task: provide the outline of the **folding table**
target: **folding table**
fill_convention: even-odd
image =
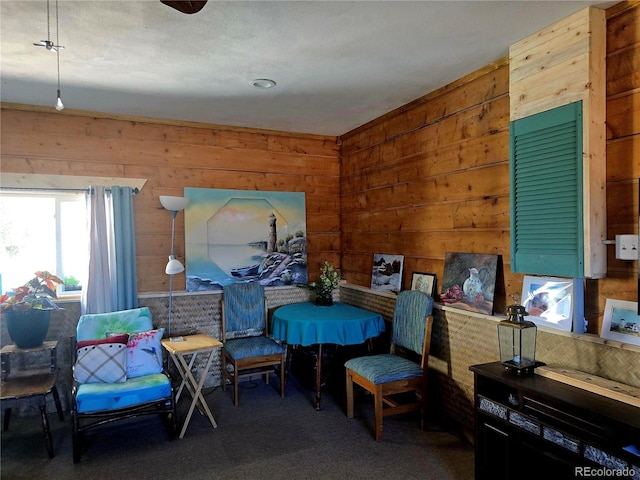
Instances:
[[[181,383],[176,394],[176,404],[185,386],[193,398],[180,433],[179,438],[183,438],[194,410],[196,406],[208,417],[213,427],[218,428],[215,420],[202,394],[202,388],[213,359],[215,349],[222,346],[221,342],[216,339],[204,334],[197,334],[182,337],[180,341],[169,339],[163,339],[161,343],[170,355],[182,379]],[[200,352],[208,355],[205,365],[200,374],[200,378],[196,379],[192,371],[196,358]],[[188,363],[186,357],[190,355],[192,355]]]

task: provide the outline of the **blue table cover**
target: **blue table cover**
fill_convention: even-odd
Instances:
[[[307,346],[326,343],[342,345],[355,345],[363,343],[370,338],[376,337],[385,331],[385,323],[383,318],[380,314],[356,307],[338,302],[330,306],[318,306],[311,302],[284,305],[274,311],[271,330],[274,337],[291,345],[298,345]]]

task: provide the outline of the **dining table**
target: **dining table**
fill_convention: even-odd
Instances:
[[[271,332],[274,338],[287,345],[287,364],[291,356],[291,346],[308,346],[317,345],[315,389],[315,410],[321,410],[321,396],[322,352],[323,344],[348,345],[359,345],[382,334],[386,328],[385,322],[382,316],[378,313],[340,302],[335,302],[329,306],[316,305],[312,301],[285,305],[276,309],[273,314],[271,326]]]

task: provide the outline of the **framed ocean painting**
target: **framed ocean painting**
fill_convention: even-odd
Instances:
[[[275,192],[194,188],[184,188],[184,196],[190,199],[185,211],[186,291],[218,290],[229,284],[239,282],[258,282],[266,286],[276,286],[291,285],[308,282],[305,196],[304,192]]]

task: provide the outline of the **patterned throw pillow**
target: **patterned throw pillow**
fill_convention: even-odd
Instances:
[[[74,378],[79,384],[88,383],[120,383],[126,381],[127,343],[129,336],[125,334],[103,339],[81,341],[77,343],[77,359],[73,371]]]
[[[160,329],[137,333],[130,334],[127,346],[127,378],[133,378],[162,372],[163,366],[161,341],[164,331],[164,327]]]

